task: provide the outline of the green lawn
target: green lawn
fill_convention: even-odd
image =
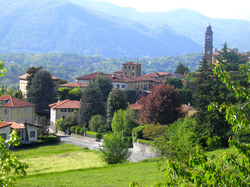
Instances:
[[[19,157],[20,160],[27,162],[30,166],[28,170],[28,175],[25,177],[19,177],[15,185],[20,187],[27,186],[73,186],[102,187],[120,187],[129,186],[130,181],[136,181],[142,184],[151,186],[157,182],[163,182],[166,178],[161,170],[160,172],[157,167],[157,162],[152,160],[147,162],[128,163],[115,165],[107,165],[100,159],[100,152],[91,150],[87,150],[83,148],[68,144],[61,144],[54,146],[47,146],[34,149],[15,151],[14,154]],[[210,152],[218,156],[225,152],[232,153],[236,151],[235,147],[227,149],[223,149]]]

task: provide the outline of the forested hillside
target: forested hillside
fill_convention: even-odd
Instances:
[[[74,81],[76,77],[82,76],[94,72],[99,71],[107,73],[111,73],[118,70],[122,70],[122,64],[131,61],[137,62],[142,64],[142,73],[149,73],[157,71],[166,71],[172,73],[180,62],[189,67],[191,71],[195,70],[203,54],[201,53],[191,53],[183,55],[177,56],[173,56],[171,55],[163,57],[149,58],[131,58],[127,57],[121,58],[103,58],[97,55],[93,56],[88,56],[76,54],[69,53],[47,54],[31,54],[13,53],[8,54],[0,54],[0,59],[5,62],[5,67],[8,71],[4,72],[5,77],[0,77],[0,85],[4,84],[13,87],[11,84],[19,82],[18,77],[26,72],[27,68],[34,66],[42,66],[46,69],[50,70],[52,74],[60,78],[65,79],[69,81]],[[15,84],[15,88],[16,90],[19,84]]]
[[[149,27],[133,21],[115,16],[108,15],[79,5],[66,0],[57,1],[45,0],[41,1],[37,0],[2,0],[0,4],[1,13],[0,16],[0,53],[16,52],[27,53],[51,53],[68,52],[87,55],[100,55],[104,57],[109,56],[123,58],[124,56],[135,57],[139,57],[148,56],[152,57],[170,55],[178,55],[193,52],[202,52],[202,46],[193,41],[184,35],[178,34],[170,28],[164,28],[164,30],[156,31]]]
[[[234,19],[216,19],[207,17],[198,12],[198,11],[186,9],[179,9],[163,12],[156,12],[152,11],[144,12],[140,12],[130,7],[121,7],[111,3],[103,1],[79,0],[70,0],[77,3],[82,6],[91,8],[105,13],[124,18],[135,21],[153,29],[157,32],[161,32],[165,28],[174,30],[178,33],[184,35],[188,37],[202,46],[204,45],[204,34],[206,25],[210,22],[214,33],[214,48],[221,48],[225,41],[234,48],[236,47],[240,49],[245,52],[250,50],[250,37],[249,33],[250,27],[250,21]]]

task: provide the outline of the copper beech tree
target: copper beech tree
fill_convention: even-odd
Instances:
[[[140,121],[143,123],[155,123],[153,124],[159,123],[163,125],[171,124],[181,116],[180,110],[181,106],[181,96],[175,88],[175,87],[168,84],[166,85],[162,84],[164,85],[153,85],[150,93],[148,96],[141,99],[142,107],[140,111],[139,112]]]

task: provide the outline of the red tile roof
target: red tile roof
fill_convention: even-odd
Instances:
[[[182,104],[181,106],[181,110],[184,111],[193,110],[197,110],[191,106],[186,104]]]
[[[72,82],[68,83],[59,85],[59,87],[69,87],[76,88],[80,87],[80,88],[84,87],[88,87],[88,85],[86,84],[81,83],[77,82]]]
[[[132,104],[127,107],[132,108],[134,108],[136,110],[140,110],[142,107],[142,105],[137,103],[133,104]]]
[[[1,128],[11,125],[11,123],[4,122],[0,122],[0,128]]]
[[[76,78],[78,80],[93,80],[94,79],[99,75],[104,74],[101,72],[97,72],[90,74],[86,75]]]
[[[155,72],[152,73],[143,75],[145,77],[149,77],[158,78],[160,76]]]
[[[69,99],[59,102],[51,104],[49,106],[54,109],[79,109],[80,107],[80,102],[75,100],[70,100]]]
[[[14,122],[8,122],[11,123],[11,128],[14,129],[24,129],[26,128],[18,123]]]
[[[134,62],[128,62],[126,63],[122,64],[124,65],[142,65],[142,64]]]
[[[8,95],[4,95],[0,96],[0,101],[4,101],[4,102],[0,107],[20,107],[35,106],[35,104],[31,103],[15,97]]]
[[[26,79],[29,74],[25,73],[27,74],[24,74],[18,77],[20,80],[26,80]],[[55,80],[59,80],[61,79],[57,77],[52,75],[52,79]]]
[[[116,71],[113,73],[123,73],[123,70],[118,70],[120,71]]]

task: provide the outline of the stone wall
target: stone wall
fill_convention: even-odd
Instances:
[[[147,157],[156,157],[156,153],[153,149],[152,151],[152,147],[146,144],[139,143],[138,139],[136,143],[135,141],[133,144],[133,151],[136,152],[141,153],[147,155],[149,156]]]
[[[64,131],[58,130],[57,133],[58,135],[62,135],[65,136],[66,135]]]
[[[86,137],[85,135],[85,137],[82,135],[78,135],[74,133],[71,133],[71,137],[79,139],[86,140],[92,142],[98,142],[101,140],[94,138]]]

